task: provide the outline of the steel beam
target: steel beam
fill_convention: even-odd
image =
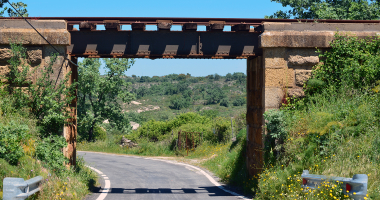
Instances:
[[[168,32],[164,31],[70,31],[71,35],[71,45],[68,49],[68,54],[78,57],[117,57],[150,58],[235,58],[245,58],[251,56],[261,55],[261,49],[258,48],[258,39],[259,33],[253,32],[211,32],[172,31]]]

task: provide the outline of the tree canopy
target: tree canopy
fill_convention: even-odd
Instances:
[[[267,18],[275,18],[288,19],[292,18],[299,19],[336,19],[359,20],[374,20],[380,18],[380,0],[270,0],[273,2],[281,3],[283,7],[291,7],[291,9],[286,11],[281,10],[277,12],[270,16],[264,16]]]
[[[79,76],[79,84],[78,89],[79,93],[78,98],[78,117],[79,131],[82,138],[86,138],[89,142],[93,140],[95,126],[106,120],[119,130],[124,131],[129,128],[129,120],[122,110],[122,103],[130,102],[134,97],[127,89],[130,84],[124,79],[125,73],[134,63],[134,59],[119,59],[117,58],[103,59],[107,73],[104,75],[100,75],[99,69],[101,65],[100,59],[95,59],[85,58],[83,62],[79,62],[78,74]]]
[[[14,11],[12,7],[4,7],[5,4],[8,3],[8,0],[0,0],[0,8],[5,8],[1,11],[0,12],[0,17],[4,17],[4,15],[7,11],[9,17],[20,17],[20,15],[15,11]],[[16,2],[18,3],[11,3],[14,8],[20,12],[23,17],[29,17],[28,12],[26,8],[27,6],[27,4],[20,2]]]

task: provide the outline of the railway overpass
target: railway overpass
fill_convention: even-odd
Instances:
[[[99,58],[112,57],[116,58],[183,59],[247,59],[247,65],[247,166],[252,176],[262,170],[263,154],[263,114],[265,110],[279,107],[286,92],[289,96],[303,96],[302,86],[310,76],[312,67],[319,63],[319,57],[316,49],[327,50],[336,33],[361,37],[376,36],[380,33],[380,21],[352,20],[301,20],[267,19],[217,18],[150,18],[122,17],[46,17],[42,18],[26,18],[31,23],[49,43],[48,43],[21,18],[0,18],[0,62],[5,63],[10,40],[20,42],[27,47],[32,66],[45,65],[51,54],[56,48],[60,53],[59,62],[54,65],[55,76],[61,81],[67,73],[72,72],[70,84],[78,79],[77,67],[63,58],[67,57],[75,64],[78,57],[90,57]],[[71,164],[75,164],[77,127],[76,126],[76,109],[77,103],[75,98],[71,105],[72,123],[64,128],[63,133],[68,143],[63,153],[70,159]],[[6,73],[6,67],[3,63],[0,67],[0,74]],[[153,31],[146,30],[147,25],[158,27]],[[206,31],[199,31],[199,26],[206,26]],[[180,30],[173,30],[173,26],[180,26]],[[34,81],[40,74],[33,74]],[[121,28],[126,25],[128,29]],[[105,26],[100,30],[99,26]]]

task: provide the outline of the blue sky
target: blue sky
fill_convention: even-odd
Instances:
[[[45,0],[16,0],[26,3],[30,17],[127,17],[185,17],[248,18],[264,18],[265,15],[270,15],[283,8],[281,4],[272,2],[269,0],[228,0],[212,0],[188,0],[190,1],[179,0],[175,1],[171,0],[141,0],[137,1],[113,0],[106,1],[94,0],[67,0],[63,1]],[[236,72],[246,72],[246,60],[222,60],[200,59],[158,59],[154,60],[146,59],[137,59],[135,65],[128,70],[127,75],[148,76],[152,76],[156,75],[160,76],[172,73],[189,73],[195,76],[204,76],[217,73],[221,75]]]

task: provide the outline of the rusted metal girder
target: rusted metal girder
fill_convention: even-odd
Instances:
[[[224,21],[226,25],[231,25],[229,26],[240,24],[248,24],[251,26],[258,26],[265,22],[295,22],[316,23],[314,22],[323,23],[380,23],[380,20],[338,20],[306,19],[271,19],[249,18],[183,18],[161,17],[37,17],[27,17],[27,19],[32,20],[66,20],[69,25],[77,25],[82,22],[86,21],[97,24],[105,24],[105,20],[119,20],[121,25],[130,25],[133,23],[143,23],[147,25],[156,25],[158,20],[171,20],[173,23],[173,25],[182,25],[186,23],[195,23],[199,25],[204,25],[208,26],[210,21]],[[21,18],[11,18],[14,19],[23,19]]]
[[[261,49],[258,48],[258,39],[259,33],[255,32],[225,32],[205,31],[201,32],[191,31],[109,31],[75,31],[70,31],[71,35],[71,46],[67,48],[69,54],[76,57],[115,57],[138,58],[210,58],[239,59],[246,58],[250,56],[254,56],[261,55]],[[138,23],[133,28],[144,29],[144,24]]]

